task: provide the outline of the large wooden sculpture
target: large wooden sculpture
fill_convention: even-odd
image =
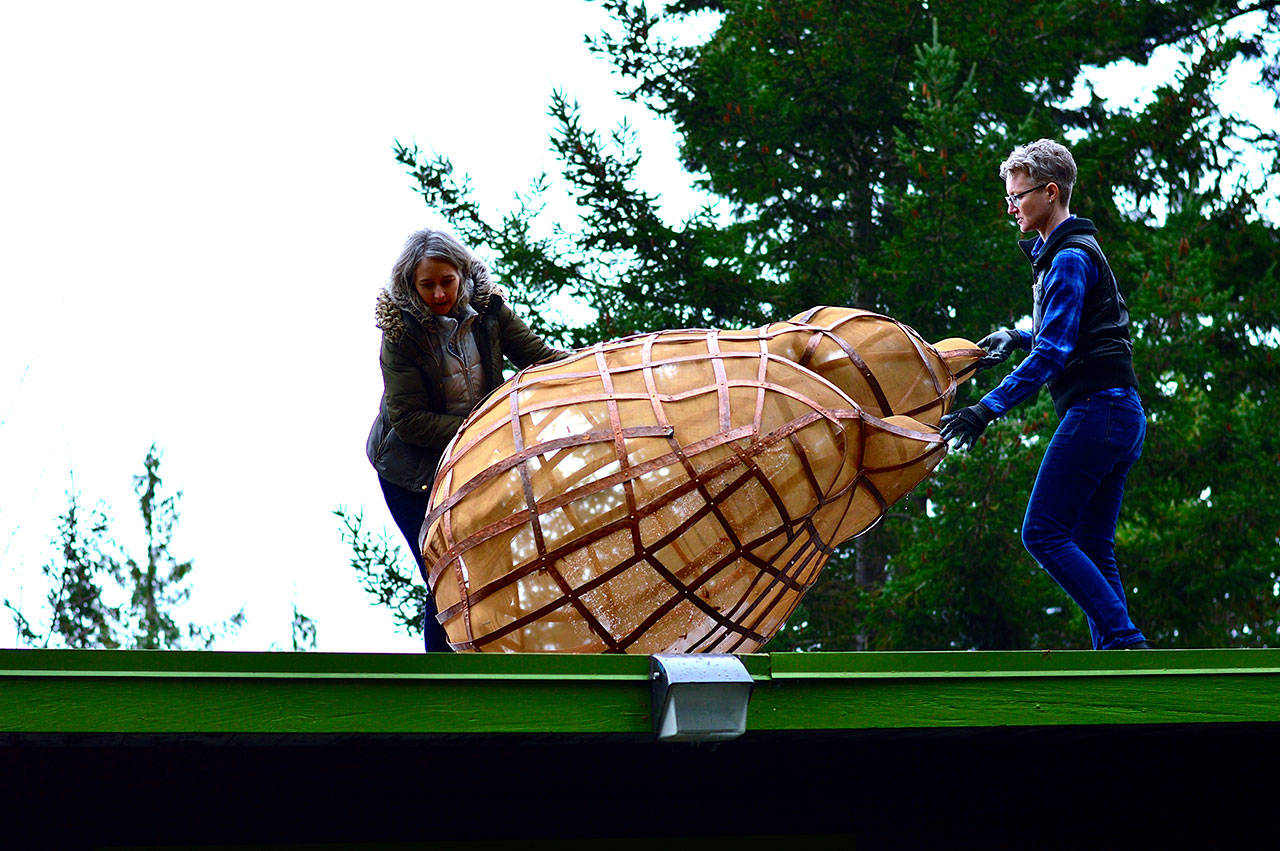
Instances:
[[[929,345],[911,329],[885,316],[845,308],[816,308],[790,320],[746,331],[677,330],[631,337],[581,350],[565,360],[524,370],[501,387],[470,416],[442,459],[421,541],[440,620],[458,650],[608,652],[752,652],[772,637],[815,581],[835,545],[864,531],[933,470],[947,450],[934,428],[982,351],[963,339]]]

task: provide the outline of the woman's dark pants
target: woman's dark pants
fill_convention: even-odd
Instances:
[[[1093,394],[1071,407],[1061,421],[1043,458],[1026,511],[1022,535],[1025,548],[1087,615],[1094,649],[1120,649],[1146,640],[1130,618],[1115,555],[1115,533],[1127,474],[1140,455],[1146,431],[1145,413],[1135,390],[1121,396]]]
[[[379,481],[387,505],[397,526],[406,540],[425,583],[427,582],[427,571],[418,546],[418,536],[429,505],[429,491],[416,492],[391,483],[379,476]],[[451,652],[444,629],[437,620],[437,612],[434,600],[428,590],[422,624],[426,652]]]

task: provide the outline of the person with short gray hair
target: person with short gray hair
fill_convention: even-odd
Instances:
[[[1067,148],[1051,139],[1040,139],[1014,149],[999,168],[999,176],[1002,181],[1007,181],[1011,173],[1022,171],[1035,184],[1055,183],[1058,188],[1058,199],[1064,211],[1069,205],[1071,193],[1076,181],[1077,171],[1075,160]]]
[[[1032,330],[1002,329],[987,335],[977,344],[988,352],[979,367],[988,368],[1005,361],[1016,348],[1030,352],[1002,382],[977,403],[943,415],[940,434],[960,449],[969,450],[992,421],[1048,385],[1060,422],[1044,455],[1027,507],[1022,530],[1023,546],[1085,612],[1094,649],[1133,649],[1151,646],[1131,620],[1115,554],[1115,533],[1127,475],[1140,456],[1147,426],[1133,363],[1128,309],[1115,277],[1095,236],[1097,229],[1091,221],[1072,215],[1068,206],[1078,169],[1069,150],[1054,140],[1042,139],[1015,148],[998,170],[1005,184],[1007,210],[1022,233],[1038,234],[1018,244],[1032,265]]]
[[[392,269],[389,281],[376,300],[376,323],[383,333],[379,361],[385,390],[366,443],[366,454],[377,473],[387,506],[408,544],[425,582],[429,580],[418,542],[438,464],[443,452],[470,412],[504,381],[503,366],[506,359],[519,368],[567,356],[566,352],[549,347],[516,316],[491,281],[488,267],[449,232],[426,228],[410,235]],[[450,647],[429,594],[422,624],[426,651],[448,651]]]

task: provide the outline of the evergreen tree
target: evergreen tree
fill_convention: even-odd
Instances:
[[[374,599],[375,604],[385,606],[391,610],[395,625],[410,635],[421,635],[423,615],[426,607],[427,589],[419,582],[416,564],[385,531],[378,535],[365,528],[363,512],[340,506],[332,512],[341,521],[340,540],[351,549],[351,564],[361,585]]]
[[[127,566],[132,592],[127,612],[134,635],[133,641],[140,649],[158,649],[175,644],[181,636],[181,630],[170,613],[172,608],[187,602],[191,593],[185,581],[193,566],[191,561],[178,561],[169,553],[176,515],[176,503],[181,493],[161,498],[160,493],[159,456],[153,443],[144,460],[143,474],[134,477],[134,490],[138,497],[146,544],[145,560],[128,559]]]
[[[300,612],[295,604],[293,608],[293,616],[291,624],[292,651],[297,652],[315,651],[318,646],[318,626],[315,620]]]
[[[191,560],[180,561],[171,553],[172,539],[179,516],[177,504],[182,492],[163,496],[159,449],[152,443],[144,460],[142,475],[134,477],[145,538],[145,557],[137,558],[126,553],[110,534],[110,521],[101,508],[93,510],[86,522],[74,487],[68,493],[68,509],[59,519],[59,556],[42,567],[53,586],[48,595],[50,618],[48,625],[38,631],[23,611],[8,599],[4,600],[15,620],[21,641],[30,646],[63,646],[77,648],[165,649],[208,648],[219,638],[232,634],[246,622],[243,609],[218,624],[179,623],[177,610],[190,599]],[[120,605],[109,605],[109,600],[121,599]]]
[[[57,646],[75,649],[119,647],[120,606],[110,606],[104,597],[104,588],[120,582],[122,569],[107,538],[109,522],[100,506],[89,511],[87,518],[74,485],[67,492],[68,506],[58,521],[58,536],[52,543],[58,548],[56,556],[42,566],[41,571],[50,586],[46,601],[52,614],[47,628],[38,632],[16,603],[6,598],[4,602],[13,617],[20,641],[30,646]]]

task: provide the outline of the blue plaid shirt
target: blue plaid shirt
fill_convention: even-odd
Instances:
[[[1037,334],[1019,329],[1011,329],[1021,337],[1022,348],[1030,350],[1030,354],[996,387],[980,400],[997,417],[1036,393],[1039,388],[1063,369],[1077,341],[1085,294],[1098,280],[1098,270],[1091,257],[1080,248],[1066,248],[1057,253],[1043,278],[1042,317]],[[1044,239],[1038,236],[1032,250],[1033,260],[1044,248]]]

